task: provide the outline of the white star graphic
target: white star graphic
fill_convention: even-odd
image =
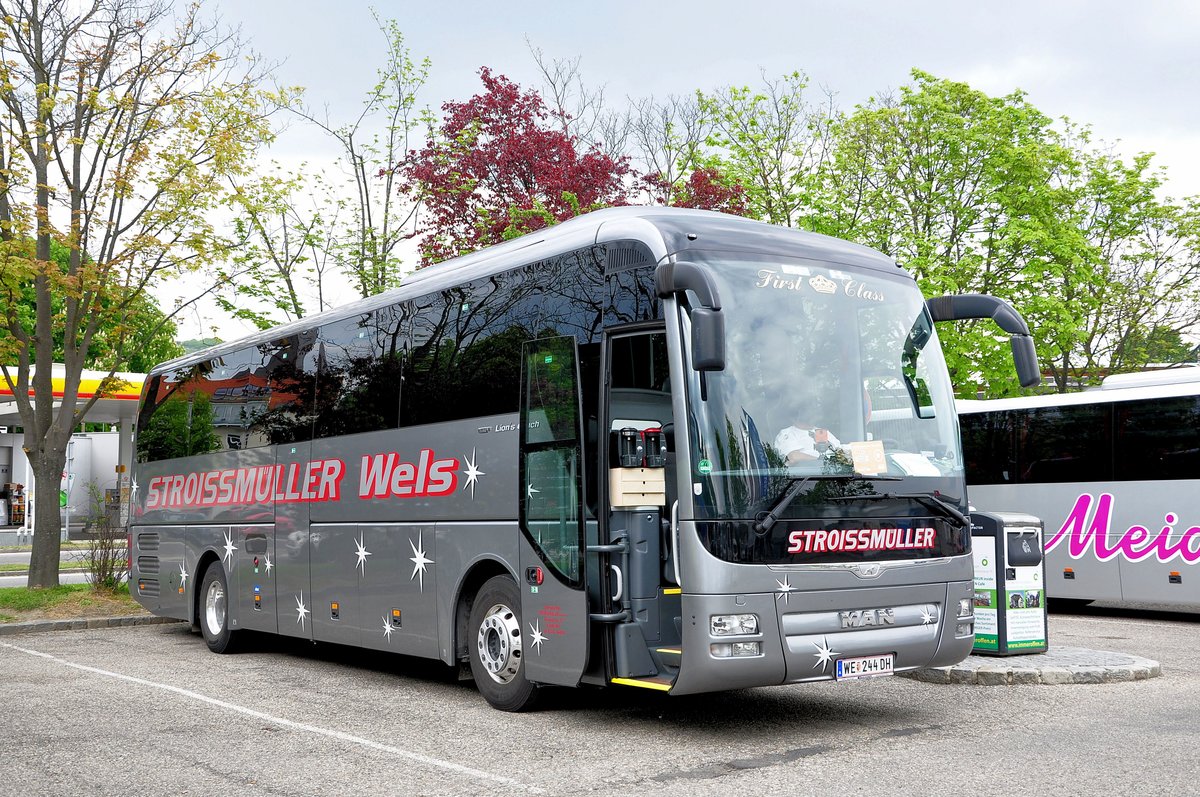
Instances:
[[[224,544],[225,553],[222,559],[232,565],[233,553],[239,549],[231,543],[232,541],[230,533],[225,533],[225,546]]]
[[[273,566],[270,557],[268,553],[265,557],[265,566],[264,564],[266,574],[269,576]]]
[[[470,487],[472,500],[474,498],[475,486],[479,476],[486,475],[485,473],[477,469],[476,462],[476,450],[474,447],[469,458],[465,457],[467,467],[464,473],[467,479],[466,483],[463,487]]]
[[[820,645],[813,643],[817,651],[814,655],[817,661],[813,666],[814,669],[819,666],[823,671],[837,653],[828,645],[827,640],[823,637],[823,641]]]
[[[133,480],[132,485],[130,496],[130,504],[136,504],[139,486],[136,480]]]
[[[373,554],[365,549],[365,530],[361,535],[360,539],[356,540],[356,554],[357,558],[356,567],[360,569],[365,577],[365,558]]]
[[[532,498],[535,493],[539,493],[541,492],[533,487],[532,483],[530,483],[527,488],[527,497]]]
[[[540,630],[540,620],[530,625],[531,633],[531,644],[540,656],[540,645],[548,639]]]
[[[296,599],[296,608],[298,615],[297,622],[304,627],[304,622],[307,616],[310,612],[303,602],[303,594],[302,591]]]
[[[922,608],[921,614],[922,624],[925,625],[932,624],[935,619],[928,606]]]
[[[383,633],[385,636],[386,640],[390,642],[390,637],[393,631],[392,626],[388,618],[385,614],[382,618],[383,622]]]
[[[185,587],[188,576],[184,563],[179,564],[180,576],[180,581],[179,588],[182,589]]]
[[[413,543],[410,538],[410,545],[415,557],[410,557],[410,561],[414,562],[414,568],[410,580],[419,576],[420,589],[423,593],[423,577],[429,564],[434,564],[433,560],[426,558],[423,546],[423,532],[420,532],[418,543]]]
[[[778,601],[781,597],[786,604],[790,604],[790,592],[794,591],[796,587],[790,584],[790,575],[785,575],[784,581],[777,580],[778,590],[776,598]]]

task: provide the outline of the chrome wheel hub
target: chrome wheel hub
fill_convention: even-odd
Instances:
[[[522,655],[522,641],[520,625],[514,612],[508,607],[502,604],[497,604],[488,609],[479,628],[477,643],[477,651],[480,661],[492,679],[500,684],[506,684],[513,680],[519,672]]]
[[[226,613],[226,592],[219,581],[214,581],[210,584],[205,597],[205,623],[210,633],[214,636],[220,635],[225,625]]]

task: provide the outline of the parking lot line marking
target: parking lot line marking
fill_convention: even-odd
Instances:
[[[190,690],[137,677],[77,663],[46,653],[1,642],[0,646],[79,670],[165,691],[272,723],[282,727],[348,742],[476,779],[513,786],[533,794],[541,794],[543,790],[507,777],[384,744],[368,739],[339,731],[327,729],[278,717],[253,709],[204,695]]]

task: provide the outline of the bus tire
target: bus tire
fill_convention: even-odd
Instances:
[[[222,563],[214,560],[206,570],[201,586],[198,617],[202,634],[209,649],[216,653],[230,653],[236,650],[239,634],[231,630],[229,607],[230,595]]]
[[[519,712],[532,708],[538,697],[539,688],[525,678],[523,634],[520,611],[520,592],[516,583],[510,576],[496,576],[485,582],[475,597],[468,626],[470,666],[478,690],[489,704],[502,711]]]

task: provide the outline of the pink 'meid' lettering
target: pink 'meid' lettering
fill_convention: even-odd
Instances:
[[[1100,561],[1108,561],[1119,552],[1120,546],[1109,549],[1107,545],[1107,535],[1110,526],[1113,495],[1103,493],[1096,501],[1094,515],[1092,511],[1093,496],[1086,493],[1079,496],[1061,528],[1045,546],[1046,551],[1054,550],[1069,533],[1068,548],[1070,557],[1078,559],[1087,554],[1089,546],[1094,547],[1096,558]]]

